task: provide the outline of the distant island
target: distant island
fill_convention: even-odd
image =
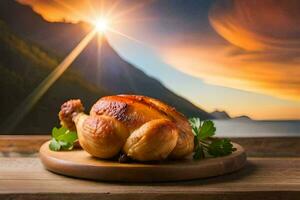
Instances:
[[[221,111],[217,110],[215,111],[210,113],[210,115],[212,115],[215,119],[219,119],[226,120],[224,119],[230,120],[228,119],[235,120],[252,120],[251,118],[245,115],[238,116],[234,117],[232,117],[225,111]]]
[[[245,115],[241,115],[241,116],[234,117],[231,119],[240,120],[254,120],[249,117]]]

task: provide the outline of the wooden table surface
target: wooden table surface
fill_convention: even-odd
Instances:
[[[203,200],[214,199],[231,200],[240,199],[244,200],[261,199],[267,200],[280,199],[300,199],[300,161],[299,138],[263,138],[237,139],[250,153],[246,166],[241,170],[235,173],[219,177],[190,181],[159,183],[146,184],[144,183],[135,183],[97,182],[70,178],[54,174],[44,169],[36,153],[39,147],[48,137],[40,136],[0,136],[0,175],[0,200],[5,199],[40,199],[44,200],[53,199],[57,200],[64,199],[78,199],[82,200],[99,199],[166,199],[174,200],[183,198],[186,200],[192,199]]]
[[[46,171],[38,158],[23,158],[19,157],[9,158],[2,157],[0,160],[0,199],[82,199],[147,199],[177,199],[184,198],[185,200],[192,199],[199,199],[203,200],[210,199],[244,199],[242,200],[264,198],[265,200],[274,199],[300,199],[300,158],[249,158],[245,168],[235,173],[223,176],[201,180],[178,182],[148,184],[140,183],[131,184],[106,182],[96,182],[65,177]]]

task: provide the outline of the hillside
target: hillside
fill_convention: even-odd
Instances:
[[[1,94],[0,103],[0,121],[3,122],[14,109],[50,72],[58,64],[61,59],[58,58],[50,54],[39,47],[31,44],[27,41],[23,40],[10,31],[3,21],[0,21],[0,73],[1,77],[0,82],[0,90]],[[25,118],[14,131],[16,133],[48,133],[54,125],[58,125],[57,113],[61,104],[65,101],[71,98],[81,98],[87,107],[90,107],[95,100],[102,96],[110,94],[110,93],[85,81],[79,74],[68,69],[67,72],[54,84],[40,101],[34,108]],[[0,129],[4,129],[5,124],[1,124]]]

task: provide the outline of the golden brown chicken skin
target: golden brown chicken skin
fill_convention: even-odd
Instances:
[[[132,95],[117,95],[104,97],[98,100],[92,107],[89,115],[83,114],[83,107],[80,100],[71,100],[63,104],[59,115],[62,125],[72,129],[76,128],[81,146],[89,153],[94,156],[105,159],[115,157],[121,150],[130,157],[136,160],[143,161],[162,160],[168,158],[173,158],[180,159],[192,153],[194,146],[194,137],[190,126],[187,119],[173,108],[158,100],[149,97]]]

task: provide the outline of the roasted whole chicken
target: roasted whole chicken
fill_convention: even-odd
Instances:
[[[100,98],[92,107],[89,115],[84,113],[84,108],[80,100],[70,100],[63,104],[59,113],[61,124],[71,130],[76,130],[79,138],[79,142],[83,149],[93,156],[100,158],[107,159],[115,157],[122,151],[129,157],[135,160],[142,161],[147,161],[162,160],[167,158],[176,159],[184,158],[193,152],[194,144],[194,135],[187,119],[173,108],[158,100],[149,97],[130,95],[119,95]]]

